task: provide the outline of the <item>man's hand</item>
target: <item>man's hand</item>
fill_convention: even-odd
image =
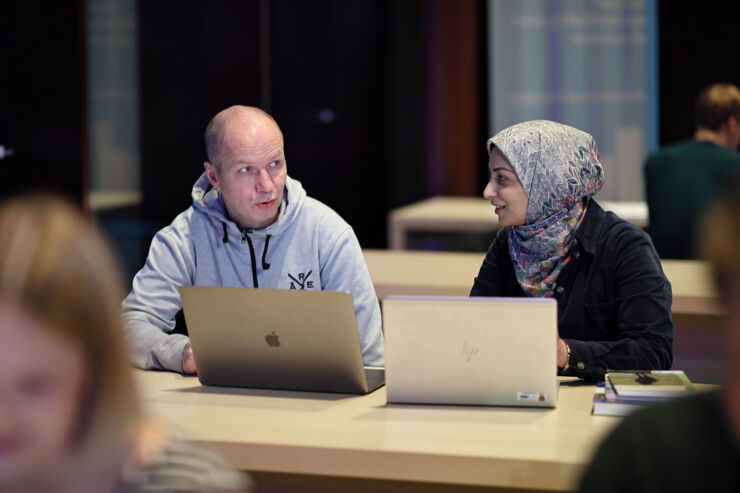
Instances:
[[[557,367],[561,369],[565,367],[567,360],[567,348],[566,344],[562,339],[558,337],[557,344]]]
[[[192,349],[190,341],[188,342],[185,347],[183,351],[182,358],[182,371],[187,374],[196,374],[197,370]]]

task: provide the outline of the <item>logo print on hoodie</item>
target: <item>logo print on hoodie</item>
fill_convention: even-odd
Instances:
[[[287,275],[291,279],[290,286],[289,290],[301,290],[310,289],[314,288],[314,281],[308,280],[313,271],[309,271],[306,273],[298,273],[297,278],[290,274]]]

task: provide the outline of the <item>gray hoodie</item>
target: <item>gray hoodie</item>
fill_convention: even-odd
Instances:
[[[299,182],[288,177],[278,219],[271,225],[261,230],[241,231],[237,224],[228,218],[221,198],[216,190],[208,191],[209,183],[205,173],[196,181],[192,191],[193,205],[155,235],[145,265],[134,278],[132,290],[122,304],[123,319],[133,363],[142,368],[181,371],[181,357],[188,338],[179,334],[167,334],[174,329],[176,315],[181,309],[178,286],[187,285],[344,291],[352,294],[364,363],[368,366],[384,366],[384,354],[380,309],[358,241],[351,227],[332,209],[307,195]]]

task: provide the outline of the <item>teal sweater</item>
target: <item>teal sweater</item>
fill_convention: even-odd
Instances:
[[[647,202],[649,210],[649,231],[656,249],[661,258],[682,259],[697,258],[697,236],[702,219],[712,201],[736,176],[740,175],[740,153],[720,146],[711,142],[691,140],[667,147],[649,156],[644,166]]]

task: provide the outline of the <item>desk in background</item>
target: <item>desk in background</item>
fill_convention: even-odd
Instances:
[[[590,415],[594,388],[590,385],[561,386],[558,405],[555,410],[490,407],[386,405],[385,387],[365,396],[355,396],[246,389],[203,387],[195,377],[185,377],[172,373],[134,370],[145,410],[187,432],[196,440],[207,443],[227,455],[239,469],[284,475],[307,475],[398,482],[426,482],[429,491],[453,490],[457,487],[491,487],[562,491],[572,490],[596,447],[607,432],[620,421],[616,418]],[[360,480],[351,489],[363,491]]]
[[[719,359],[723,342],[720,331],[716,330],[722,323],[722,313],[707,265],[700,261],[662,260],[663,269],[672,286],[673,297],[672,316],[675,328],[674,341],[674,368],[684,370],[693,380],[716,383],[722,380],[722,369]],[[392,295],[468,296],[485,255],[481,253],[392,251],[387,250],[365,250],[364,255],[379,299]]]
[[[404,295],[468,296],[485,255],[481,253],[435,252],[375,250],[364,250],[365,259],[379,300],[390,294]],[[708,267],[702,261],[662,260],[663,269],[672,286],[673,296],[672,313],[676,316],[718,317],[722,313],[712,283]]]
[[[96,213],[113,209],[137,206],[141,205],[142,201],[142,193],[138,191],[104,190],[90,190],[88,197],[88,203],[91,211]]]
[[[435,197],[392,210],[388,217],[388,227],[389,249],[402,250],[406,248],[407,234],[411,232],[458,233],[494,233],[498,228],[497,217],[489,201],[478,197]],[[647,227],[648,215],[646,202],[633,202],[599,201],[600,205],[606,210],[612,211],[622,218],[641,228]]]

